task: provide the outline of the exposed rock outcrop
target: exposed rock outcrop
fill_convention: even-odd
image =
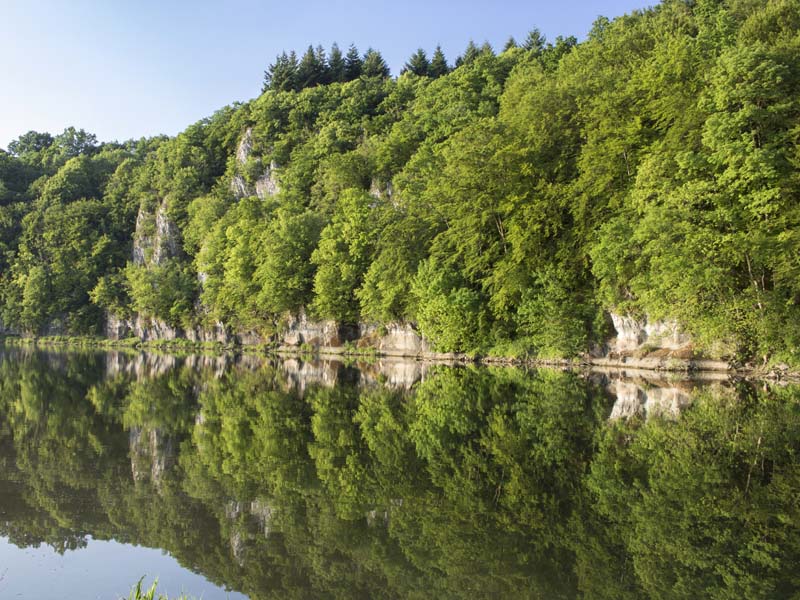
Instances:
[[[300,310],[298,314],[290,316],[283,325],[279,338],[280,343],[285,346],[299,346],[305,344],[313,346],[318,346],[334,348],[343,346],[345,342],[357,340],[359,332],[351,326],[340,324],[332,320],[315,321],[308,318],[304,310]]]
[[[384,183],[381,182],[377,179],[372,179],[369,190],[369,194],[378,200],[387,200],[390,202],[394,202],[394,189],[391,181]]]
[[[373,347],[382,354],[390,356],[424,356],[433,352],[429,342],[424,339],[416,328],[411,323],[391,323],[382,326],[375,324],[361,324],[359,332],[359,347]]]
[[[109,313],[106,322],[106,336],[112,340],[119,340],[134,336],[143,341],[172,340],[184,337],[183,331],[160,320],[147,317],[138,314],[128,318],[122,318]]]
[[[263,166],[260,157],[257,161],[257,167],[261,170],[261,174],[256,180],[254,185],[250,184],[245,176],[239,172],[232,177],[231,184],[231,191],[237,199],[255,195],[262,200],[277,194],[280,190],[277,174],[278,166],[273,160],[268,166]],[[247,128],[243,134],[236,151],[237,170],[240,171],[247,166],[251,158],[253,150],[252,128]]]
[[[162,201],[153,214],[141,207],[137,215],[136,226],[134,236],[132,260],[135,266],[159,266],[169,259],[179,257],[182,253],[180,232],[178,226],[169,218],[166,201]]]
[[[609,313],[618,336],[610,343],[613,352],[629,352],[644,348],[677,350],[691,346],[691,338],[683,332],[679,324],[673,321],[651,321],[646,317],[640,320],[633,317],[614,313]]]

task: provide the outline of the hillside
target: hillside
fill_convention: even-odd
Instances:
[[[328,319],[341,323],[412,323],[436,350],[514,356],[573,356],[609,339],[620,319],[678,324],[698,353],[741,360],[780,360],[795,363],[800,340],[800,3],[796,0],[668,0],[654,8],[613,20],[599,19],[583,42],[560,38],[550,45],[535,33],[522,46],[511,42],[502,51],[471,45],[451,68],[440,53],[412,55],[406,71],[393,79],[374,49],[363,55],[310,49],[301,59],[284,53],[268,70],[264,93],[253,101],[226,107],[177,136],[101,145],[92,135],[71,128],[59,136],[29,132],[0,153],[0,316],[4,328],[34,333],[96,334],[106,331],[108,314],[114,323],[145,319],[157,330],[221,329],[266,337],[296,318]]]

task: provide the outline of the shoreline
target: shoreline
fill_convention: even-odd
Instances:
[[[737,378],[763,380],[800,381],[800,373],[784,366],[757,368],[735,366],[729,362],[698,357],[691,358],[621,355],[592,356],[586,355],[569,359],[546,359],[493,356],[473,356],[457,353],[420,352],[416,353],[386,350],[366,346],[292,346],[273,344],[224,344],[220,342],[198,342],[181,338],[144,341],[138,338],[116,340],[100,337],[24,337],[7,335],[0,337],[0,346],[33,347],[44,349],[107,350],[138,352],[163,352],[175,354],[253,354],[284,357],[358,359],[369,361],[385,359],[392,359],[435,364],[500,366],[605,371],[633,371],[690,378],[709,376],[715,379]]]

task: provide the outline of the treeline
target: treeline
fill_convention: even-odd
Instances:
[[[327,54],[321,44],[314,48],[311,44],[300,59],[295,51],[280,53],[265,72],[262,93],[270,90],[283,91],[300,91],[305,88],[332,83],[344,83],[364,77],[389,77],[391,73],[387,64],[379,52],[370,47],[362,57],[355,45],[351,45],[345,55],[335,42]],[[452,70],[440,45],[437,45],[430,59],[423,48],[417,49],[403,66],[401,74],[410,73],[423,77],[436,78],[446,75]],[[504,52],[519,47],[539,55],[547,52],[555,62],[565,53],[578,43],[574,35],[567,38],[557,37],[555,44],[549,43],[538,29],[534,27],[520,46],[512,36],[504,46]],[[472,62],[482,53],[493,53],[492,46],[485,42],[480,48],[471,40],[464,53],[456,58],[455,68]]]
[[[389,77],[390,69],[379,52],[371,48],[362,56],[355,46],[351,45],[345,56],[335,42],[328,56],[322,46],[314,47],[310,45],[307,50],[299,60],[295,51],[281,53],[265,72],[263,92],[270,90],[281,91],[299,91],[306,88],[333,83],[344,83],[364,77]]]
[[[100,329],[104,310],[122,316],[138,313],[182,327],[215,324],[270,333],[293,311],[346,322],[411,320],[441,350],[522,355],[574,355],[613,333],[607,312],[677,320],[695,339],[696,348],[715,355],[792,361],[800,340],[800,223],[797,131],[800,126],[800,6],[797,0],[671,0],[614,20],[598,19],[584,42],[561,38],[549,45],[536,30],[521,46],[511,41],[502,52],[471,44],[448,73],[436,76],[409,68],[396,79],[364,68],[330,83],[334,51],[305,53],[318,74],[301,82],[274,73],[283,56],[267,71],[267,91],[253,101],[224,109],[176,137],[72,150],[59,138],[15,147],[0,159],[2,251],[2,321],[8,326],[41,332],[55,324],[74,333]],[[141,249],[139,261],[130,260],[134,245]]]

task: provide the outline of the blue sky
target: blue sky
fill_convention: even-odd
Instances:
[[[149,0],[0,0],[0,149],[29,129],[57,133],[71,125],[97,134],[100,140],[137,138],[162,133],[172,135],[227,104],[259,95],[264,69],[282,49],[303,51],[309,43],[328,46],[336,40],[343,49],[354,42],[362,52],[370,46],[380,49],[395,75],[410,54],[420,46],[430,52],[439,42],[451,62],[471,39],[501,47],[510,34],[521,40],[534,25],[552,40],[558,35],[584,37],[598,15],[613,17],[656,3],[652,0],[511,0],[479,1],[407,0],[403,2],[374,2],[306,0],[302,2],[239,0],[216,1]]]

